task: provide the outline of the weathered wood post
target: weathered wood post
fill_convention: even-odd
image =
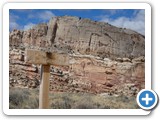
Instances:
[[[42,73],[41,80],[39,94],[39,108],[42,109],[47,109],[49,105],[49,84],[50,70],[50,65],[42,65],[42,69],[41,67]]]
[[[67,54],[61,53],[54,53],[41,51],[35,50],[27,50],[26,53],[26,62],[32,64],[41,64],[42,66],[42,76],[40,85],[39,96],[39,109],[48,109],[49,107],[49,85],[50,69],[50,65],[63,66],[69,65],[69,56]]]

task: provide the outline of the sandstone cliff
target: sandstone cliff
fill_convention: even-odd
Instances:
[[[88,19],[82,19],[75,17],[63,16],[65,17],[55,17],[50,20],[48,24],[40,24],[27,31],[13,31],[10,35],[10,45],[30,47],[35,47],[48,50],[52,50],[57,49],[69,52],[78,52],[82,54],[90,54],[102,57],[107,57],[111,58],[120,57],[135,57],[144,56],[145,52],[144,36],[133,31],[126,29],[118,28],[106,23],[104,23],[92,21]]]
[[[116,27],[109,24],[100,22],[92,21],[88,19],[83,19],[76,17],[65,16],[63,17],[55,17],[50,20],[48,24],[40,24],[26,31],[22,31],[16,30],[12,31],[9,36],[10,48],[10,87],[26,87],[33,88],[38,87],[40,78],[38,65],[32,65],[26,64],[24,60],[25,56],[25,49],[37,49],[45,51],[62,51],[68,53],[70,56],[70,67],[51,67],[50,90],[53,91],[63,91],[78,92],[103,93],[119,95],[121,94],[130,95],[136,95],[140,89],[144,88],[145,68],[144,60],[145,52],[145,38],[143,35],[139,34],[134,31],[126,29]]]

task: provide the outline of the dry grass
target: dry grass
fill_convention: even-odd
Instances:
[[[136,99],[131,97],[129,98],[125,96],[114,97],[110,96],[111,97],[106,97],[98,95],[95,95],[87,93],[53,93],[55,94],[50,94],[50,109],[135,109],[139,108],[136,102]],[[39,93],[38,89],[31,90],[29,89],[12,88],[11,90],[10,88],[9,101],[10,101],[9,106],[10,109],[38,109],[38,93]]]
[[[38,97],[38,93],[37,95],[38,91],[36,89],[32,90],[26,89],[16,88],[12,88],[11,90],[10,88],[9,97],[9,108],[12,109],[34,109],[38,108],[39,101]]]

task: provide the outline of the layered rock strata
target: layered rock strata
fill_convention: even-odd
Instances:
[[[40,69],[39,65],[30,65],[25,62],[25,50],[30,49],[40,50],[50,52],[55,51],[68,53],[70,57],[70,65],[67,67],[58,67],[52,66],[50,71],[51,75],[50,80],[50,90],[55,92],[56,91],[62,92],[66,91],[73,92],[88,92],[96,94],[103,93],[110,95],[120,95],[122,94],[131,96],[137,94],[139,90],[144,88],[145,70],[145,38],[144,36],[133,31],[128,29],[118,28],[109,24],[100,22],[92,21],[88,19],[83,19],[76,17],[65,16],[63,17],[55,17],[50,20],[48,24],[40,24],[26,31],[13,30],[9,36],[10,49],[9,54],[10,69],[9,73],[10,77],[10,87],[20,87],[35,88],[39,86],[40,76]]]

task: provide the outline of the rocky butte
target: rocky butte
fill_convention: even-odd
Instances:
[[[88,19],[83,19],[76,17],[66,16],[61,17],[55,17],[50,20],[48,24],[39,24],[35,26],[31,29],[24,31],[17,30],[13,30],[9,35],[9,43],[10,47],[9,54],[9,71],[10,87],[35,88],[39,87],[40,75],[40,65],[34,65],[26,64],[24,59],[25,57],[25,49],[33,49],[52,52],[53,51],[69,53],[70,57],[70,67],[62,67],[52,66],[50,70],[51,75],[50,80],[50,91],[57,92],[84,92],[96,94],[100,94],[104,93],[108,95],[113,95],[117,96],[119,95],[136,96],[139,91],[144,88],[145,82],[145,36],[142,35],[134,31],[128,29],[115,27],[107,23],[93,21]]]

